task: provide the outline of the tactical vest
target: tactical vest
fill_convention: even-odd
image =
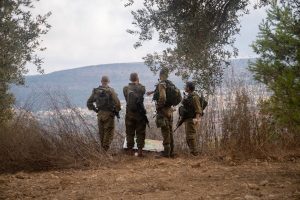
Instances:
[[[143,100],[144,102],[143,94],[143,90],[141,85],[129,84],[127,88],[127,103],[126,107],[128,111],[134,112],[138,112],[140,107],[143,107]]]
[[[94,96],[96,103],[97,109],[103,111],[113,111],[114,107],[114,105],[111,93],[109,88],[104,87],[100,86],[100,87],[94,89]]]

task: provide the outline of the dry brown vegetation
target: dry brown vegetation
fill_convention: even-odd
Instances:
[[[32,114],[31,109],[33,100],[28,101],[17,113],[14,119],[7,124],[1,127],[0,138],[0,171],[6,171],[29,170],[41,170],[73,167],[74,168],[80,168],[104,165],[121,159],[121,157],[115,157],[112,159],[111,154],[120,153],[122,146],[125,132],[122,121],[118,123],[119,128],[116,131],[115,137],[109,155],[101,152],[97,134],[96,117],[92,120],[87,118],[78,109],[73,107],[69,100],[65,96],[58,93],[51,94],[46,92],[49,102],[47,102],[51,111],[47,118],[42,120]],[[219,94],[211,98],[199,129],[198,142],[202,155],[208,155],[212,158],[224,158],[229,156],[230,159],[245,160],[250,158],[271,159],[276,159],[282,155],[286,155],[283,151],[290,149],[297,152],[297,143],[295,144],[294,137],[285,132],[274,125],[270,116],[263,114],[259,111],[257,101],[254,97],[256,94],[248,88],[240,85],[238,87],[234,87],[225,94]],[[185,140],[185,136],[183,126],[174,135],[176,148],[176,152],[183,156],[188,154],[188,149]],[[159,131],[155,126],[152,116],[149,116],[151,129],[147,129],[147,138],[154,139],[162,139]],[[174,125],[177,119],[177,114],[174,114]]]
[[[230,155],[232,158],[246,160],[252,158],[269,159],[273,158],[273,159],[292,150],[298,150],[300,142],[297,135],[289,134],[284,128],[277,126],[271,115],[262,111],[263,99],[268,98],[266,90],[257,85],[253,86],[247,86],[242,82],[238,83],[235,81],[227,84],[231,84],[228,88],[226,94],[222,94],[217,97],[213,98],[211,102],[212,106],[206,111],[200,131],[200,142],[202,143],[201,147],[204,152],[208,152],[217,155]]]
[[[51,104],[52,110],[46,121],[41,121],[34,116],[28,109],[28,104],[21,109],[17,110],[17,114],[13,120],[1,127],[0,140],[0,170],[4,171],[27,170],[45,170],[53,168],[84,167],[103,164],[108,160],[106,155],[101,152],[100,146],[97,137],[94,133],[95,127],[88,124],[87,122],[76,108],[72,107],[67,98],[62,101],[62,98],[57,99],[48,93]],[[64,113],[60,108],[62,103],[67,107],[68,113]]]

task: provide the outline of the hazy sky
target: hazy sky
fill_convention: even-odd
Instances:
[[[36,4],[35,12],[40,13],[45,13],[51,10],[52,14],[48,21],[52,27],[48,34],[43,37],[43,46],[47,47],[46,51],[39,54],[44,58],[43,67],[46,73],[66,69],[90,65],[113,63],[142,61],[142,57],[149,53],[162,50],[164,45],[155,40],[146,43],[141,47],[137,49],[133,49],[133,45],[138,39],[125,31],[131,27],[132,17],[130,13],[131,7],[124,7],[125,0],[46,0],[42,0]],[[236,45],[239,49],[239,57],[254,57],[255,55],[249,46],[256,36],[258,31],[258,25],[265,16],[265,10],[252,10],[250,14],[241,18],[242,26],[241,33],[237,37]],[[34,74],[35,70],[29,66],[30,70],[30,74]]]

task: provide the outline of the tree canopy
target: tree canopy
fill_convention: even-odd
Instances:
[[[141,46],[143,42],[152,39],[155,31],[158,33],[159,41],[171,45],[162,52],[156,52],[147,55],[144,59],[146,63],[152,71],[157,72],[161,67],[165,67],[186,79],[191,78],[197,85],[198,89],[203,89],[208,92],[212,92],[216,86],[220,83],[223,70],[229,63],[229,58],[236,56],[238,51],[234,46],[235,36],[240,31],[239,17],[248,12],[246,6],[250,4],[248,0],[144,0],[144,7],[132,12],[134,19],[133,23],[137,29],[133,30],[128,30],[129,33],[138,35],[139,41],[133,46],[137,47]],[[126,6],[133,4],[134,0],[131,0]]]
[[[30,63],[34,64],[39,72],[42,72],[41,66],[42,60],[35,52],[45,50],[39,46],[41,41],[40,36],[46,34],[50,27],[46,20],[50,16],[51,12],[44,15],[38,15],[34,16],[32,13],[32,9],[34,9],[34,2],[39,0],[0,0],[0,74],[0,123],[9,118],[13,101],[13,96],[8,91],[10,84],[24,84],[24,76],[27,72],[25,64]]]

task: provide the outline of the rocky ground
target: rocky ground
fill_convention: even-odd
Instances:
[[[125,157],[119,162],[114,162],[109,166],[92,169],[80,170],[76,169],[41,172],[19,172],[15,174],[0,174],[0,199],[237,199],[300,199],[300,160],[294,159],[278,162],[271,162],[255,160],[239,163],[228,160],[217,161],[207,157],[189,158],[180,157],[175,159],[154,159],[152,155],[148,155],[146,158],[140,159],[136,157]]]

